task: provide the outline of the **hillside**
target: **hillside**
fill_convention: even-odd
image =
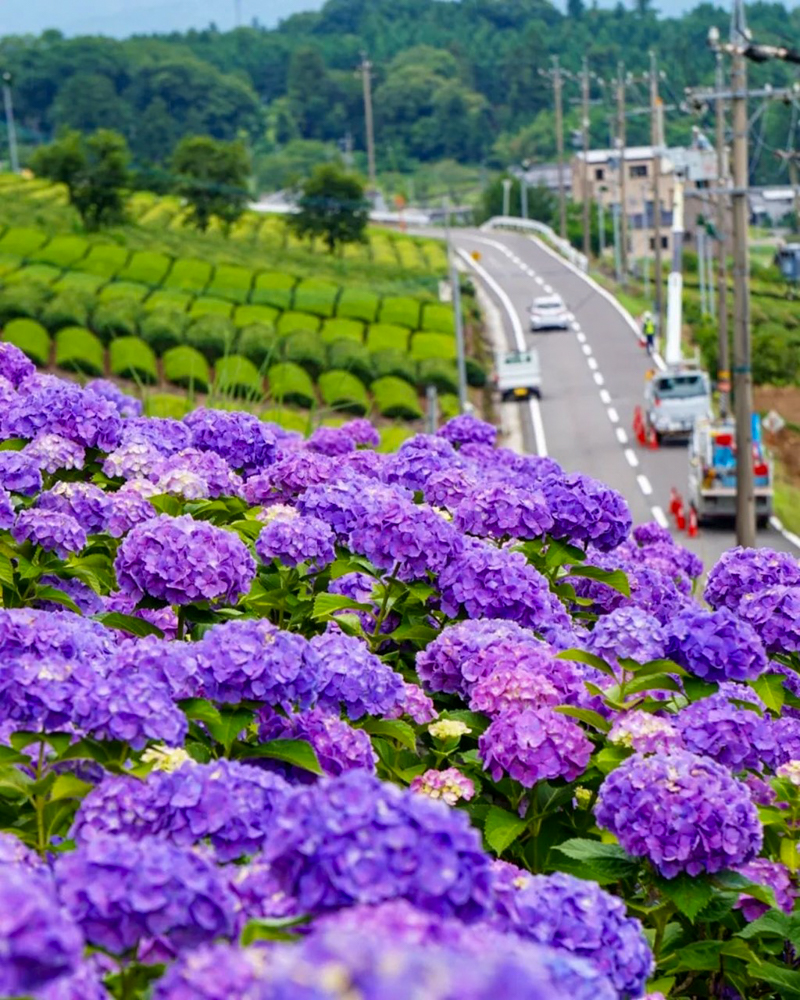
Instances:
[[[421,419],[425,385],[436,384],[445,415],[457,408],[454,324],[451,307],[439,303],[435,293],[448,265],[441,243],[373,230],[366,245],[351,248],[341,260],[292,238],[281,220],[246,212],[228,239],[217,233],[200,235],[184,227],[184,212],[177,200],[138,192],[129,201],[130,222],[100,235],[82,235],[59,186],[7,176],[0,178],[0,313],[4,339],[19,345],[36,363],[89,377],[108,376],[135,381],[151,412],[178,414],[187,410],[199,393],[221,406],[235,398],[266,416],[301,430],[344,413],[373,414],[387,421]],[[486,381],[482,367],[472,360],[469,374],[476,387]]]

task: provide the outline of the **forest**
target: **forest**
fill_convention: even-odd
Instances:
[[[658,54],[668,142],[685,140],[695,119],[681,109],[685,86],[712,83],[714,62],[705,40],[711,24],[727,31],[728,10],[705,2],[681,18],[661,18],[648,0],[607,10],[570,0],[565,14],[546,0],[330,0],[320,12],[295,15],[270,31],[256,24],[223,33],[211,25],[206,30],[117,40],[103,37],[66,38],[57,32],[0,39],[0,69],[11,74],[14,104],[24,156],[65,129],[92,130],[109,127],[122,132],[142,169],[167,164],[177,143],[186,135],[206,134],[219,139],[243,138],[251,152],[259,188],[278,188],[353,144],[356,166],[363,167],[364,144],[361,53],[367,52],[372,63],[378,170],[412,173],[422,165],[445,160],[497,169],[525,160],[545,162],[555,154],[551,80],[545,75],[555,54],[568,74],[577,74],[585,53],[593,73],[591,131],[593,144],[608,144],[615,97],[612,83],[621,60],[634,77],[629,90],[628,142],[648,142],[650,117],[635,110],[647,102],[647,84],[641,80],[652,47]],[[754,178],[763,183],[786,179],[777,151],[795,144],[796,108],[773,101],[758,113],[751,163]],[[756,3],[747,8],[750,26],[757,41],[799,43],[800,7],[790,11],[780,4]],[[793,78],[791,67],[774,63],[751,70],[751,81],[787,85]],[[579,85],[568,75],[564,88],[567,134],[578,128]]]

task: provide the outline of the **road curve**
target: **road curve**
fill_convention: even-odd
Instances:
[[[687,482],[687,453],[685,445],[666,445],[653,451],[638,445],[632,431],[634,408],[641,403],[648,358],[630,325],[611,301],[553,252],[525,234],[467,229],[454,232],[454,245],[470,254],[476,251],[481,255],[474,272],[501,309],[510,346],[519,338],[520,323],[528,344],[535,344],[540,353],[543,385],[540,415],[547,452],[569,471],[579,471],[600,479],[621,492],[628,501],[636,524],[655,519],[669,525],[678,539],[697,553],[710,568],[722,552],[736,544],[732,527],[703,528],[694,540],[676,531],[668,510],[672,486],[685,495]],[[534,297],[554,291],[561,295],[575,319],[571,330],[528,333],[527,311]],[[758,544],[798,554],[798,549],[782,534],[771,528],[759,533]],[[536,409],[524,408],[523,419],[529,426],[525,439],[536,442],[532,419]]]

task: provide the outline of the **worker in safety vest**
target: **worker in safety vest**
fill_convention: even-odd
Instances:
[[[645,339],[646,347],[648,354],[652,354],[655,346],[655,326],[652,315],[648,310],[643,315],[642,329]]]

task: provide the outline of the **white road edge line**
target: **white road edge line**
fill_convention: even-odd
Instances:
[[[519,316],[508,295],[493,277],[465,251],[458,249],[458,254],[467,264],[475,270],[485,283],[494,293],[506,311],[511,322],[514,339],[517,350],[524,351],[526,347],[524,333]],[[530,397],[528,401],[532,422],[535,442],[538,456],[544,457],[548,455],[544,428],[538,399]]]
[[[638,467],[639,461],[637,456],[634,451],[630,448],[625,448],[624,453],[625,457],[631,467],[634,468]]]
[[[770,525],[792,544],[798,548],[800,548],[800,536],[785,528],[780,519],[776,516],[772,516],[770,519]]]
[[[646,496],[652,495],[653,490],[649,480],[645,475],[639,474],[637,477],[637,481],[643,494]]]
[[[650,509],[654,519],[661,527],[666,529],[669,528],[669,522],[663,510],[660,506],[654,506]]]

